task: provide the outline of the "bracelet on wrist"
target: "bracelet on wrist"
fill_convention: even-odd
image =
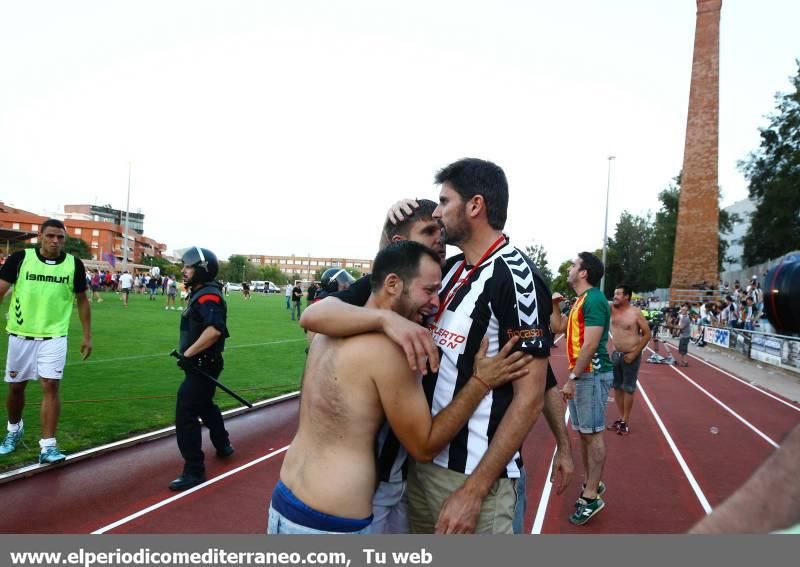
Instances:
[[[481,384],[486,388],[486,393],[487,393],[492,390],[491,389],[485,381],[480,378],[477,374],[473,374],[472,378],[474,378]]]

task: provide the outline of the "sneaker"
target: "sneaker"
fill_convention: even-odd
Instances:
[[[195,487],[207,481],[203,474],[198,474],[192,475],[184,473],[177,478],[170,482],[168,486],[170,490],[177,491],[183,491]]]
[[[605,484],[601,481],[600,480],[598,484],[597,495],[599,496],[605,493],[606,489],[606,488]],[[582,486],[581,493],[580,497],[582,497],[582,494],[586,487],[586,483],[583,483]]]
[[[45,448],[40,454],[39,459],[39,464],[49,464],[61,462],[65,460],[66,456],[58,450],[55,446]]]
[[[607,429],[611,431],[618,431],[621,424],[624,423],[621,419],[617,419],[619,420],[614,421],[612,425],[607,426]]]
[[[603,500],[598,497],[593,501],[589,501],[583,498],[579,498],[576,503],[576,511],[570,516],[569,521],[575,525],[582,525],[589,521],[591,518],[604,508],[605,504]]]
[[[20,427],[16,432],[8,432],[5,438],[0,446],[0,455],[3,455],[11,453],[15,451],[18,443],[22,442],[22,437],[24,432],[24,428]]]
[[[217,456],[222,459],[226,458],[232,455],[235,451],[234,447],[229,443],[224,447],[216,450]]]
[[[629,433],[629,426],[625,423],[623,422],[618,429],[617,432],[618,435],[628,435]]]

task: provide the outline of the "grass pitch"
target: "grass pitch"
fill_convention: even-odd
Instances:
[[[177,346],[180,311],[164,310],[166,297],[159,295],[151,302],[146,295],[131,295],[128,307],[124,306],[116,293],[102,293],[104,303],[92,302],[93,353],[87,361],[81,361],[79,350],[82,333],[76,309],[71,321],[67,362],[60,390],[62,407],[57,436],[59,448],[67,454],[174,424],[175,395],[184,375],[168,353]],[[240,293],[234,292],[228,298],[228,325],[231,336],[227,341],[224,355],[225,365],[221,380],[249,401],[254,402],[298,389],[305,359],[305,335],[297,323],[292,321],[283,295],[252,294],[251,300],[244,301]],[[38,382],[27,385],[24,418],[26,448],[21,444],[15,453],[0,457],[0,471],[38,460],[40,432],[39,413],[41,394]],[[218,388],[215,401],[224,410],[241,405]],[[0,349],[0,361],[4,370],[8,346],[4,343]],[[3,402],[0,432],[5,435],[6,410]],[[2,306],[4,314],[9,306],[7,299]],[[4,402],[7,389],[4,385],[2,396]]]

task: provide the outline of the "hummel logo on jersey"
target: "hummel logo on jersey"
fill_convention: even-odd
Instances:
[[[58,277],[50,275],[36,274],[28,272],[26,275],[26,280],[31,281],[37,281],[49,283],[58,283],[56,284],[64,283],[69,284],[70,276],[68,275]]]

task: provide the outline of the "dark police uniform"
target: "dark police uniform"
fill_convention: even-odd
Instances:
[[[191,292],[189,302],[181,317],[179,352],[183,353],[196,341],[207,327],[212,326],[219,330],[222,334],[214,344],[191,359],[193,366],[184,370],[185,378],[178,391],[176,409],[176,432],[179,449],[185,461],[184,474],[194,477],[204,477],[204,455],[202,449],[201,425],[197,421],[198,416],[209,430],[212,443],[220,456],[225,456],[230,447],[229,437],[219,407],[212,401],[217,386],[194,368],[218,378],[223,368],[223,353],[225,340],[229,335],[226,324],[227,308],[220,285],[215,282],[210,282]]]

